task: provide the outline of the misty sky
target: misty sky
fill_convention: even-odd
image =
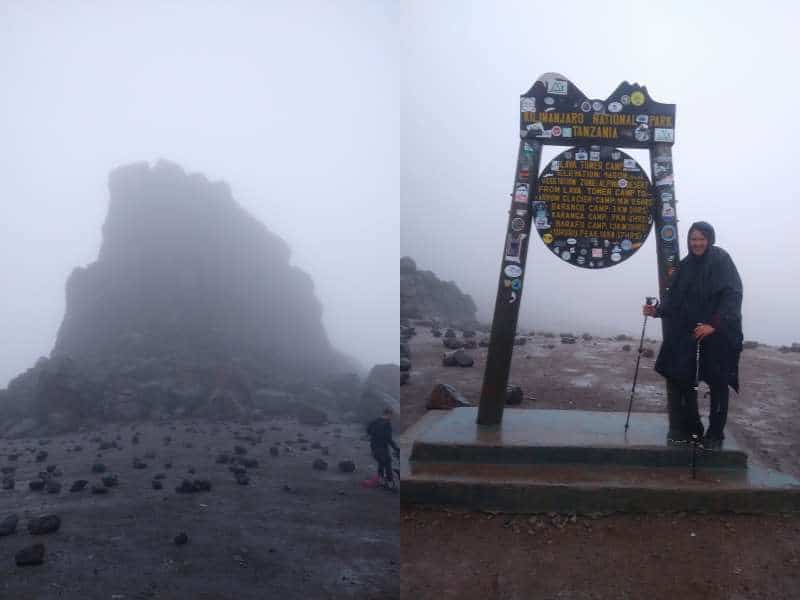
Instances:
[[[685,236],[692,221],[707,220],[716,227],[718,244],[730,252],[744,281],[744,337],[778,345],[800,340],[797,309],[800,207],[794,162],[800,127],[794,113],[800,91],[795,62],[800,55],[799,8],[789,3],[614,2],[429,2],[412,0],[401,2],[401,254],[413,256],[420,268],[433,270],[443,279],[456,281],[478,303],[480,319],[490,320],[493,309],[519,141],[519,98],[541,74],[552,71],[564,74],[590,98],[604,99],[624,80],[645,85],[655,100],[678,105],[673,153],[681,257],[686,254]],[[545,327],[560,331],[639,334],[642,322],[640,307],[646,295],[658,295],[654,232],[641,250],[616,267],[594,272],[564,264],[534,236],[529,247],[519,327]],[[628,151],[649,171],[647,152]],[[560,150],[549,149],[540,168]],[[650,335],[660,334],[658,326],[649,325]]]
[[[72,268],[96,261],[108,201],[107,176],[111,169],[127,162],[168,158],[188,170],[229,182],[235,199],[293,247],[292,263],[311,274],[324,309],[323,320],[333,344],[366,365],[397,361],[399,172],[396,3],[386,2],[335,2],[304,0],[300,2],[0,2],[0,274],[0,387],[51,350],[64,312],[64,284]]]

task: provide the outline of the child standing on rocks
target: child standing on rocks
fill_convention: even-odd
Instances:
[[[378,481],[387,484],[393,482],[393,476],[389,451],[389,445],[393,448],[397,456],[399,456],[399,448],[392,438],[392,431],[391,420],[393,413],[392,409],[388,407],[384,409],[382,417],[378,417],[369,424],[367,428],[367,433],[370,439],[371,452],[378,464]]]

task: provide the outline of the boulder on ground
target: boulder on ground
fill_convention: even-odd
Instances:
[[[426,405],[426,409],[431,410],[445,410],[460,407],[471,406],[473,405],[453,387],[447,384],[437,384],[433,389],[430,394]]]
[[[444,366],[472,367],[474,363],[474,359],[462,349],[459,349],[455,351],[443,353],[442,364]]]
[[[521,387],[516,385],[508,385],[507,388],[505,401],[506,405],[515,406],[521,404],[523,400],[523,391]]]

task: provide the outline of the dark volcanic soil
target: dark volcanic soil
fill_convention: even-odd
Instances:
[[[387,491],[361,488],[360,481],[372,475],[375,468],[360,426],[334,425],[317,428],[286,421],[266,421],[248,425],[226,422],[177,421],[170,424],[111,425],[102,430],[54,437],[5,441],[0,446],[0,466],[17,466],[15,491],[0,491],[0,518],[14,511],[20,516],[17,532],[0,540],[0,598],[27,599],[72,598],[217,598],[221,599],[280,598],[396,598],[399,594],[399,537],[398,496]],[[229,464],[216,463],[220,452],[236,457],[235,445],[246,451],[242,456],[258,460],[258,466],[247,468],[250,485],[238,485]],[[29,491],[27,483],[48,465],[57,465],[63,487],[59,494]],[[27,531],[28,517],[53,512],[62,518],[59,532],[34,536]],[[47,545],[44,565],[17,567],[13,557],[19,549],[37,542]],[[92,495],[89,486],[100,483],[100,474],[91,473],[93,464],[102,461],[120,482],[105,495]],[[183,479],[210,479],[212,490],[181,494],[174,490]],[[347,474],[338,471],[339,460],[354,460],[357,471]],[[68,489],[77,478],[90,481],[86,490],[72,494]],[[164,473],[162,490],[153,489],[151,481],[157,473]],[[311,469],[316,457],[329,463],[326,471]],[[188,534],[189,542],[181,547],[172,541],[181,532]],[[122,447],[98,451],[100,438]],[[43,463],[34,462],[39,449],[50,453]],[[133,457],[139,457],[148,467],[134,470]],[[269,454],[272,445],[280,448],[277,458]],[[12,453],[20,453],[16,462],[8,459]],[[139,444],[131,442],[138,431]]]
[[[432,510],[406,509],[401,510],[402,566],[402,596],[411,598],[594,599],[683,598],[722,599],[800,599],[800,516],[698,515],[617,515],[593,519],[576,516],[574,522],[562,516],[511,516]],[[535,335],[515,349],[509,382],[522,386],[526,398],[521,408],[569,408],[589,410],[622,411],[621,426],[628,403],[639,341],[583,340],[579,336],[575,344],[560,344],[560,338]],[[728,427],[748,449],[752,460],[800,477],[800,354],[761,347],[743,352],[741,363],[742,394],[731,393]],[[435,383],[449,383],[477,405],[486,359],[486,348],[467,351],[476,359],[473,368],[441,367],[442,342],[420,325],[410,343],[412,368],[410,383],[401,387],[402,429],[410,427],[424,412],[426,399]],[[664,380],[653,371],[654,358],[642,358],[633,410],[665,412]],[[708,399],[702,399],[701,413],[708,413]],[[657,352],[658,342],[645,344]]]

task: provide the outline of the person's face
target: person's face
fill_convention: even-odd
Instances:
[[[706,251],[708,247],[708,241],[701,231],[695,229],[690,233],[689,244],[691,253],[696,256],[702,256]]]

